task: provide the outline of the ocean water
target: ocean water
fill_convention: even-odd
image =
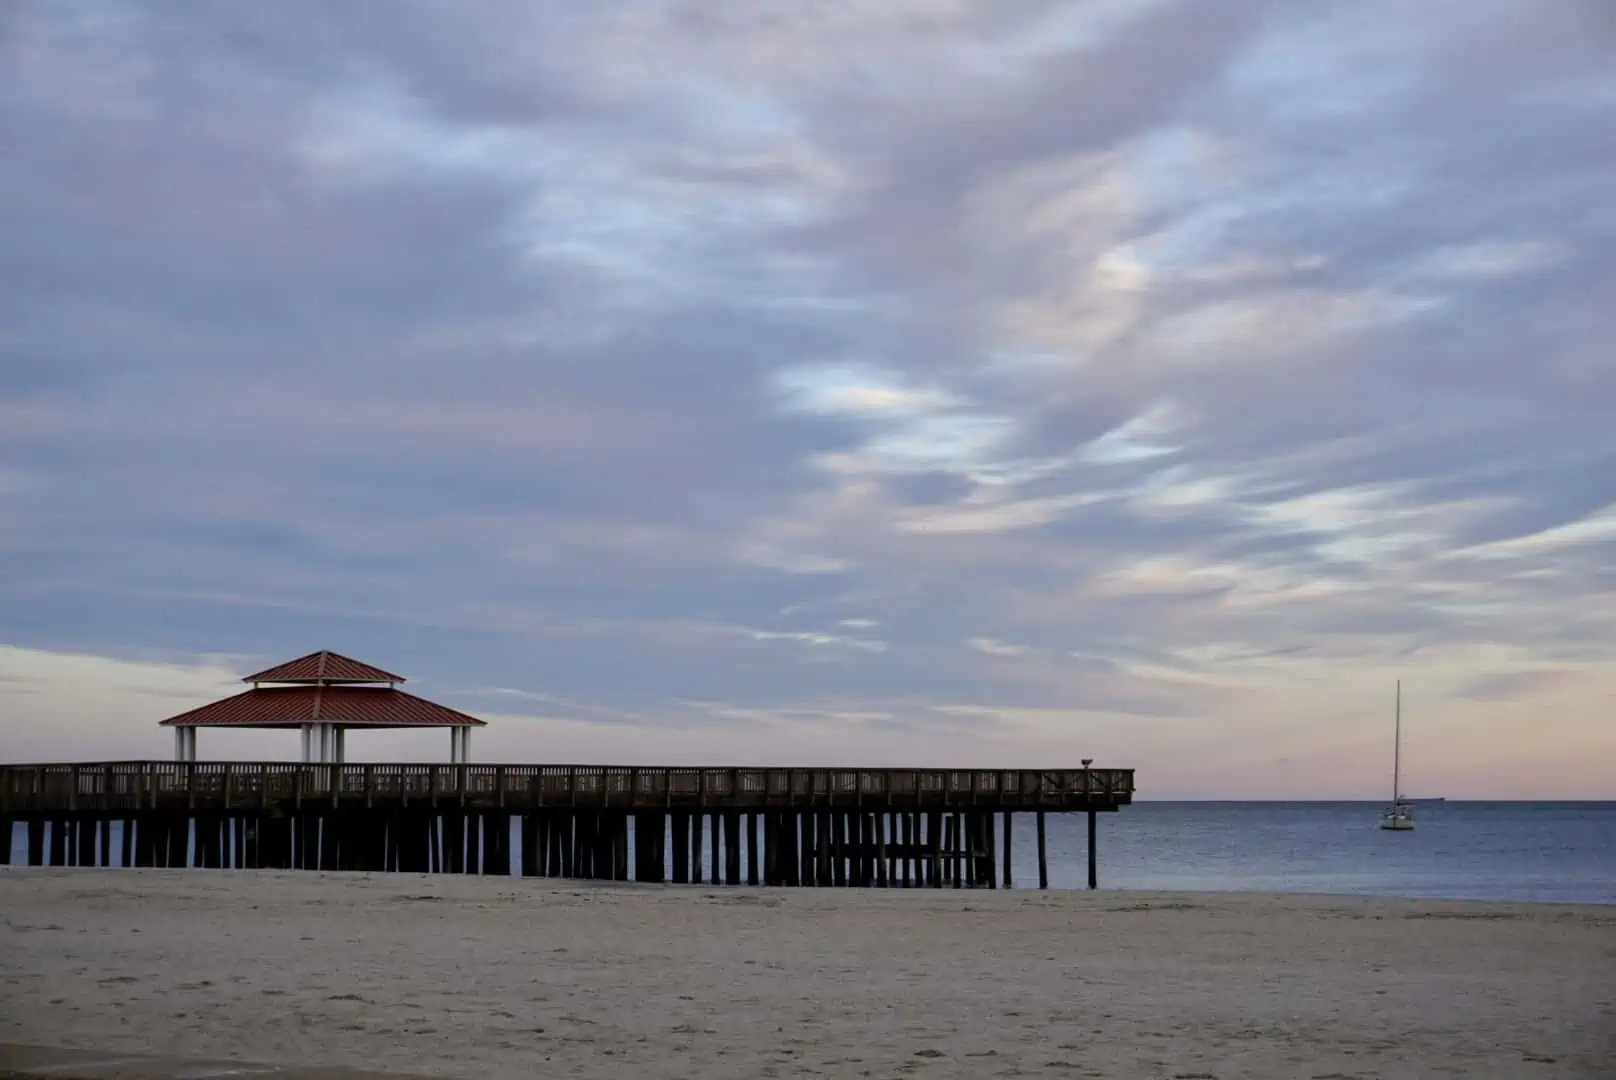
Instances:
[[[1616,803],[1442,802],[1416,805],[1417,828],[1407,833],[1379,829],[1380,803],[1197,803],[1141,802],[1100,818],[1098,850],[1101,888],[1156,890],[1270,891],[1460,899],[1483,899],[1616,904]],[[1052,886],[1082,887],[1086,825],[1078,816],[1048,820]]]
[[[1433,803],[1416,806],[1417,828],[1410,833],[1379,830],[1380,803],[1270,802],[1143,802],[1098,818],[1099,881],[1101,889],[1287,892],[1404,897],[1616,904],[1616,803]],[[1046,819],[1051,888],[1086,888],[1086,816],[1051,814]],[[1035,826],[1031,815],[1017,815],[1012,842],[1012,873],[1017,889],[1037,886]],[[20,824],[11,839],[13,867],[26,861],[26,839]],[[520,842],[512,835],[513,870],[520,874]],[[713,855],[704,851],[708,880]],[[114,851],[118,848],[119,827],[114,825]]]

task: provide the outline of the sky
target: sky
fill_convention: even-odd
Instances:
[[[173,749],[158,720],[238,689],[242,674],[324,647],[409,675],[408,689],[487,719],[471,750],[480,761],[1134,767],[1141,798],[1384,798],[1390,788],[1394,687],[1402,680],[1406,790],[1455,798],[1616,798],[1616,10],[1601,0],[1232,0],[625,3],[183,0],[154,4],[19,0],[0,10],[0,761],[166,759]],[[442,732],[353,735],[350,760],[448,760]],[[290,732],[202,732],[202,758],[295,758]]]

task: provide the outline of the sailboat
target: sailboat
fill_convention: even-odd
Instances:
[[[1391,805],[1381,814],[1380,827],[1386,830],[1405,831],[1414,829],[1415,825],[1412,805],[1401,798],[1400,787],[1401,712],[1400,701],[1400,679],[1397,684],[1396,697],[1396,723],[1394,745],[1393,799]]]

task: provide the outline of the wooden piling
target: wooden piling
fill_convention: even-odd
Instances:
[[[351,815],[332,814],[309,814],[308,827],[311,838],[317,835],[317,843],[311,845],[311,851],[317,852],[317,865],[305,867],[311,869],[317,868],[328,871],[351,868],[342,865],[343,834],[351,829],[352,821]],[[350,858],[354,853],[356,843],[351,837],[347,842]]]
[[[1097,889],[1097,852],[1096,848],[1097,828],[1097,814],[1092,810],[1088,812],[1087,831],[1088,840],[1087,851],[1088,889]]]
[[[815,815],[809,810],[794,815],[797,819],[797,827],[799,834],[799,854],[798,883],[802,886],[812,886],[816,884]]]
[[[692,880],[694,884],[703,884],[705,873],[705,861],[703,852],[705,815],[699,811],[692,816],[691,846]]]
[[[782,862],[781,823],[779,815],[771,811],[765,811],[763,819],[764,865],[763,884],[774,888],[782,884],[783,871]]]
[[[991,811],[980,814],[981,821],[980,830],[983,843],[983,852],[980,865],[980,873],[981,883],[989,889],[998,888],[997,876],[997,844],[994,815]]]
[[[483,873],[484,830],[485,818],[483,814],[465,814],[466,828],[466,851],[464,872],[469,875],[479,875]]]
[[[822,809],[815,813],[815,831],[816,853],[815,879],[818,887],[831,887],[835,885],[834,860],[835,819],[831,811]]]
[[[938,888],[942,886],[944,864],[943,860],[944,828],[945,815],[939,811],[931,811],[926,818],[928,857],[928,886]]]
[[[76,866],[92,867],[97,865],[96,837],[98,821],[94,818],[86,814],[77,821],[76,850]]]
[[[196,865],[201,868],[214,869],[223,868],[223,854],[221,841],[222,831],[222,823],[219,818],[209,815],[199,815],[195,820],[196,852]]]
[[[760,852],[759,815],[755,812],[746,814],[747,856],[747,883],[751,886],[760,885]]]
[[[1037,852],[1039,872],[1039,889],[1048,889],[1048,869],[1046,845],[1045,820],[1045,813],[1037,810],[1036,815]]]
[[[887,814],[878,813],[873,816],[873,839],[875,847],[875,885],[882,888],[890,886],[890,873],[889,854],[887,842]]]
[[[674,811],[669,814],[672,831],[671,847],[673,864],[673,881],[677,884],[690,884],[690,814],[682,811]]]
[[[966,847],[965,830],[965,812],[958,810],[949,815],[953,822],[953,844],[949,844],[953,852],[953,888],[958,889],[965,889],[965,851]]]
[[[171,816],[168,823],[167,858],[167,867],[182,869],[191,867],[190,854],[191,828],[192,822],[188,814],[180,813]]]
[[[569,872],[566,848],[569,831],[570,813],[563,811],[555,811],[546,814],[544,826],[547,838],[546,876],[557,878],[565,877]]]
[[[1012,852],[1013,834],[1013,814],[1007,810],[1003,815],[1003,887],[1009,889],[1013,887]]]
[[[512,868],[511,847],[510,843],[512,819],[508,813],[494,811],[485,816],[484,823],[484,873],[509,877]]]
[[[742,818],[740,811],[730,810],[723,813],[725,860],[725,873],[726,883],[732,886],[738,886],[742,884],[741,838]]]
[[[440,815],[441,845],[441,860],[438,872],[453,874],[464,874],[466,864],[465,819],[463,814],[451,811]]]
[[[520,837],[519,846],[522,877],[533,877],[542,875],[544,869],[539,840],[541,833],[537,812],[528,812],[520,816]]]

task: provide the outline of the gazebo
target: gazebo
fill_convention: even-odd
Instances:
[[[164,720],[159,725],[175,729],[176,761],[197,761],[197,730],[202,727],[299,729],[302,733],[302,761],[341,764],[345,758],[345,733],[350,729],[449,728],[451,739],[451,763],[465,763],[469,758],[469,737],[473,728],[486,726],[482,720],[399,690],[404,677],[324,649],[245,677],[252,689]]]

